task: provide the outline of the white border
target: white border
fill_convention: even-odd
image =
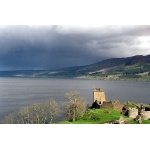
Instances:
[[[106,25],[133,25],[150,24],[149,16],[150,12],[148,0],[121,0],[0,0],[0,25],[11,25],[15,24],[22,25],[60,25],[91,25],[95,24]]]

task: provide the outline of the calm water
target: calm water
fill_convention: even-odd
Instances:
[[[0,120],[5,116],[12,112],[13,112],[24,106],[26,106],[35,102],[43,102],[47,101],[49,97],[53,98],[59,103],[63,102],[64,100],[64,95],[66,92],[74,90],[79,92],[82,97],[87,100],[87,102],[91,104],[92,102],[92,92],[94,87],[99,87],[105,90],[107,101],[117,99],[123,102],[127,101],[127,100],[131,101],[138,102],[150,103],[150,82],[142,82],[120,81],[112,81],[90,80],[68,79],[60,79],[38,78],[0,78]]]

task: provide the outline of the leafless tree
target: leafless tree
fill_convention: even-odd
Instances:
[[[30,106],[28,106],[21,108],[18,112],[14,113],[9,114],[11,115],[6,116],[2,122],[2,123],[7,124],[43,124],[51,122],[52,124],[53,119],[58,115],[59,109],[57,104],[55,100],[54,99],[50,99],[48,102],[41,104],[43,103],[35,103]]]
[[[55,116],[57,116],[59,112],[59,108],[58,105],[54,99],[50,98],[46,104],[46,107],[45,107],[47,111],[45,111],[49,113],[48,114],[50,118],[50,122],[51,124]]]
[[[14,122],[14,117],[15,113],[12,113],[7,116],[5,118],[2,122],[2,123],[7,124],[13,124]]]
[[[65,114],[65,115],[67,119],[67,120],[72,121],[74,121],[86,111],[86,102],[82,99],[84,98],[80,97],[79,93],[76,91],[72,91],[65,94],[65,100],[66,100],[64,104]]]

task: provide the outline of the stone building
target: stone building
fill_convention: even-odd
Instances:
[[[105,92],[99,88],[94,88],[93,91],[93,102],[94,102],[97,100],[99,103],[104,104],[102,103],[106,101],[105,95]]]
[[[101,108],[111,108],[120,112],[122,112],[123,104],[122,104],[117,100],[113,100],[115,101],[103,102],[103,106],[102,104]]]

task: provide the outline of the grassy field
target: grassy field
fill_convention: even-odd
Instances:
[[[114,121],[119,120],[120,117],[122,116],[122,117],[127,119],[126,123],[124,124],[139,124],[138,121],[133,121],[135,120],[121,114],[117,111],[112,109],[90,109],[88,110],[87,110],[83,116],[79,117],[76,121],[72,122],[66,121],[59,122],[59,124],[102,124],[114,122]],[[143,120],[141,124],[150,124],[150,120]]]
[[[101,124],[117,120],[121,117],[119,116],[124,116],[125,118],[125,116],[121,114],[117,111],[112,109],[90,109],[88,110],[87,110],[85,114],[77,119],[77,120],[73,122],[65,121],[59,123],[64,124]]]

